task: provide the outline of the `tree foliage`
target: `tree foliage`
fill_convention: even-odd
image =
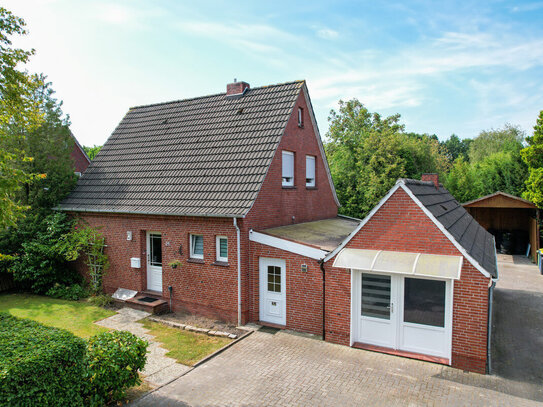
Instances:
[[[526,165],[521,161],[520,152],[523,146],[524,134],[520,128],[506,124],[502,129],[482,131],[469,145],[469,149],[467,157],[463,154],[455,160],[446,178],[445,186],[459,202],[465,202],[499,191],[519,196],[523,193],[526,176]]]
[[[24,185],[40,178],[44,178],[44,175],[25,171],[21,164],[32,162],[32,158],[26,154],[24,150],[17,148],[17,142],[25,137],[28,131],[32,131],[42,123],[43,119],[39,104],[33,96],[40,83],[40,79],[35,75],[31,75],[18,67],[27,63],[34,50],[27,51],[12,47],[11,36],[26,34],[24,21],[4,8],[0,6],[0,230],[16,223],[17,219],[21,217],[26,207],[17,201],[16,195]]]
[[[468,154],[472,139],[460,139],[457,135],[453,134],[448,139],[440,144],[446,149],[446,153],[451,162],[455,161],[459,156],[469,159]]]
[[[83,149],[90,159],[90,160],[94,160],[94,159],[101,149],[103,147],[99,145],[93,145],[92,147],[88,146],[83,146]]]
[[[370,211],[394,184],[398,178],[407,177],[419,178],[423,172],[436,172],[444,174],[448,165],[448,160],[442,152],[438,142],[429,135],[404,134],[404,127],[400,123],[400,114],[383,118],[377,113],[370,113],[358,100],[354,99],[347,102],[339,101],[339,112],[332,110],[329,118],[330,126],[325,147],[338,197],[342,205],[341,212],[350,216],[363,217]]]
[[[526,181],[526,190],[523,197],[535,203],[539,208],[543,208],[543,110],[541,111],[534,127],[534,135],[526,138],[528,145],[529,146],[521,151],[521,155],[529,170],[529,175]]]

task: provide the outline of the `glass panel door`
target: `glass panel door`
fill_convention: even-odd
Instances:
[[[390,320],[390,305],[391,283],[391,277],[372,274],[368,274],[362,273],[362,289],[361,312],[362,316],[384,319]]]

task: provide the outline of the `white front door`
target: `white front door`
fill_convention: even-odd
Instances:
[[[425,279],[396,275],[379,274],[353,270],[353,305],[352,316],[353,342],[379,346],[445,358],[451,360],[452,313],[452,284],[450,280]]]
[[[260,274],[259,283],[260,291],[259,289],[260,298],[259,317],[260,321],[272,323],[280,325],[286,325],[286,264],[284,259],[259,258],[259,264]]]
[[[162,253],[161,234],[157,232],[147,232],[147,290],[162,292]]]

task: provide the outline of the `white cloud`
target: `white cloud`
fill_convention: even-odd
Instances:
[[[337,31],[327,28],[324,28],[317,30],[317,36],[323,39],[331,40],[336,39],[339,37],[339,33]]]

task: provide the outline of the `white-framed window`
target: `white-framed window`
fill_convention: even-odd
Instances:
[[[82,173],[77,171],[74,172],[74,173],[78,178],[82,176]]]
[[[203,250],[204,246],[203,235],[200,235],[190,234],[190,257],[196,259],[203,259]]]
[[[225,236],[216,236],[216,260],[222,262],[228,262],[228,238]]]
[[[316,183],[315,182],[315,169],[316,157],[314,156],[308,156],[310,155],[306,156],[306,187],[315,187]]]
[[[303,108],[299,107],[298,110],[298,125],[299,127],[303,127]]]
[[[282,186],[294,186],[294,158],[295,156],[293,152],[287,151],[282,151]]]

